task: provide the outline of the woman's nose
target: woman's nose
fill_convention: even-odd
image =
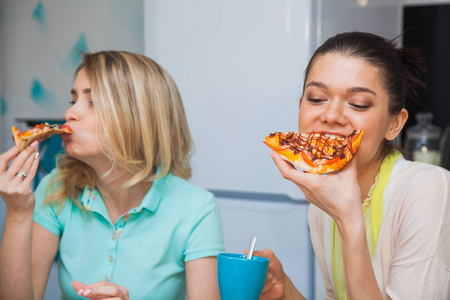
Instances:
[[[67,110],[66,111],[64,115],[66,122],[71,121],[77,120],[79,118],[79,114],[76,108],[75,109],[75,105],[73,105]]]
[[[343,126],[347,124],[347,121],[344,115],[344,109],[343,104],[338,101],[330,101],[328,105],[326,106],[325,110],[321,116],[321,121],[325,123],[332,124],[338,124]]]

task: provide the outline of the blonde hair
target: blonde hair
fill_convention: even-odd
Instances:
[[[82,68],[86,71],[91,87],[91,95],[98,121],[98,133],[102,138],[100,145],[111,162],[111,171],[120,170],[124,173],[131,174],[131,178],[124,183],[124,189],[143,181],[153,181],[164,176],[169,172],[185,179],[191,176],[190,158],[193,145],[181,97],[175,83],[169,74],[153,60],[143,55],[120,51],[103,51],[101,52],[84,54],[82,62],[74,74],[77,74]],[[57,173],[49,186],[49,196],[46,202],[58,202],[62,205],[67,196],[77,204],[78,195],[86,186],[92,188],[97,186],[98,179],[93,169],[84,163],[65,154],[59,159]],[[155,174],[156,167],[160,167],[160,172]]]

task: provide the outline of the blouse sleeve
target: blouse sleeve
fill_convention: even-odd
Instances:
[[[450,173],[440,168],[434,167],[422,167],[409,176],[406,183],[398,187],[404,196],[402,205],[398,211],[397,221],[392,233],[392,242],[393,252],[389,280],[386,290],[387,296],[392,299],[450,299],[450,190]]]

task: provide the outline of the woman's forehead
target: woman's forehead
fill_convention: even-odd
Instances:
[[[333,53],[329,53],[315,58],[305,82],[306,85],[310,81],[324,80],[329,81],[338,81],[341,83],[355,84],[353,83],[377,84],[381,83],[380,78],[380,73],[378,68],[363,58]]]

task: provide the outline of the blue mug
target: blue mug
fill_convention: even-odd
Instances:
[[[218,282],[221,300],[258,300],[262,291],[266,280],[269,264],[269,259],[262,257],[254,256],[249,260],[246,255],[230,253],[222,253],[218,255],[217,272]]]

